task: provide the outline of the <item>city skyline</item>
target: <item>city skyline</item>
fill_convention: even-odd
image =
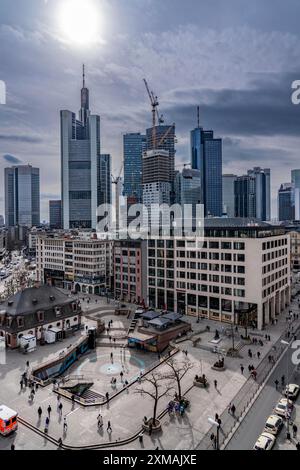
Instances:
[[[277,2],[254,2],[244,11],[239,2],[233,1],[225,7],[217,0],[208,5],[201,5],[191,0],[184,9],[180,2],[131,1],[129,6],[119,1],[95,1],[104,20],[99,47],[80,47],[65,40],[58,30],[57,13],[58,1],[27,0],[25,16],[24,3],[16,0],[13,9],[8,1],[4,0],[0,7],[1,18],[0,35],[3,47],[2,77],[7,86],[7,105],[1,106],[0,169],[3,178],[3,168],[13,164],[31,164],[41,169],[41,219],[48,219],[48,199],[60,199],[59,109],[72,109],[80,89],[79,75],[82,63],[86,62],[92,106],[96,113],[101,115],[103,140],[104,144],[102,151],[112,155],[113,172],[118,171],[122,157],[123,134],[130,132],[144,132],[151,124],[150,108],[142,80],[145,76],[159,97],[165,120],[176,124],[178,162],[189,161],[189,133],[196,125],[196,106],[200,104],[200,122],[206,129],[213,128],[216,136],[223,139],[223,173],[241,173],[254,166],[270,167],[272,174],[272,218],[277,215],[277,191],[280,184],[289,180],[290,169],[299,168],[299,108],[291,103],[291,82],[298,78],[299,60],[297,53],[298,34],[296,19],[299,6],[294,0],[288,2],[290,8]],[[4,194],[1,194],[0,212],[4,213]],[[267,17],[272,6],[272,21]]]

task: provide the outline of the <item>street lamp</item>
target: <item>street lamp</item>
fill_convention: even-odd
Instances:
[[[217,427],[217,434],[215,442],[215,450],[219,450],[219,434],[220,424],[212,418],[210,417],[209,416],[208,421],[209,423]]]
[[[290,413],[288,407],[289,409],[289,359],[288,348],[287,350],[287,409],[286,413],[287,427],[287,439],[290,440],[290,433],[289,429],[290,425]],[[289,342],[285,341],[286,340],[281,340],[281,344],[285,345],[289,347]]]

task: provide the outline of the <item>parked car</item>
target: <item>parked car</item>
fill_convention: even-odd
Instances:
[[[270,433],[266,432],[263,432],[259,437],[253,448],[255,450],[271,450],[273,447],[276,441],[276,440],[275,436]]]
[[[274,410],[276,414],[280,416],[285,418],[287,415],[287,414],[292,412],[293,408],[293,403],[292,401],[287,399],[288,398],[283,398],[281,399],[280,399],[276,406]]]
[[[292,400],[294,400],[296,399],[298,395],[300,390],[300,386],[296,384],[288,384],[286,387],[285,392],[285,396]]]
[[[280,416],[276,415],[271,415],[266,422],[264,430],[264,432],[267,432],[272,434],[276,436],[281,430],[283,426],[283,420]]]

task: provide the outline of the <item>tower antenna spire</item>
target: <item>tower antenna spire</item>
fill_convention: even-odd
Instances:
[[[83,63],[83,88],[85,88],[85,66]]]
[[[197,123],[199,129],[200,127],[200,106],[197,106]]]

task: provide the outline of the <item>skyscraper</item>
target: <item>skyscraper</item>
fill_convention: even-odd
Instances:
[[[5,221],[7,227],[20,226],[30,227],[40,225],[40,178],[39,169],[29,165],[25,166],[14,166],[10,168],[5,168]]]
[[[49,221],[50,229],[58,229],[62,228],[62,210],[61,200],[50,200],[49,203]]]
[[[278,221],[292,221],[295,219],[295,215],[294,192],[294,188],[293,184],[289,183],[285,183],[280,186],[278,193]]]
[[[76,228],[96,228],[97,220],[96,213],[100,197],[98,185],[99,176],[100,152],[100,115],[91,115],[89,108],[89,91],[85,85],[85,74],[83,71],[83,86],[81,92],[81,107],[78,121],[74,112],[66,110],[61,111],[61,182],[63,229]]]
[[[143,191],[142,182],[142,161],[143,153],[146,149],[146,136],[139,133],[130,133],[124,135],[123,140],[124,171],[124,195],[130,198],[134,196],[137,202],[141,203]]]
[[[175,171],[175,154],[176,156],[175,141],[176,138],[175,133],[175,124],[171,125],[160,125],[156,126],[154,132],[152,127],[146,130],[146,142],[147,150],[163,150],[169,153],[171,173],[171,180],[174,181]]]
[[[271,202],[270,204],[271,196],[271,184],[270,169],[263,169],[259,167],[255,167],[247,172],[249,176],[255,178],[255,183],[256,205],[256,218],[263,221],[269,221],[271,218]]]
[[[112,173],[111,164],[111,154],[102,154],[99,156],[98,169],[98,206],[102,204],[112,204],[112,184],[111,171]]]
[[[269,221],[271,217],[270,204],[270,169],[262,169],[256,166],[253,170],[248,170],[247,175],[237,177],[235,181],[235,217],[255,218],[264,221]]]
[[[201,171],[201,201],[204,205],[205,215],[217,216],[217,217],[221,216],[223,211],[222,202],[222,139],[218,138],[214,138],[214,132],[211,130],[207,131],[200,127],[199,120],[199,112],[198,115],[198,127],[191,131],[191,160],[192,168]]]
[[[226,217],[232,218],[236,217],[235,216],[235,193],[234,184],[237,178],[237,176],[232,174],[224,174],[222,178],[223,201],[223,213],[228,216]]]

